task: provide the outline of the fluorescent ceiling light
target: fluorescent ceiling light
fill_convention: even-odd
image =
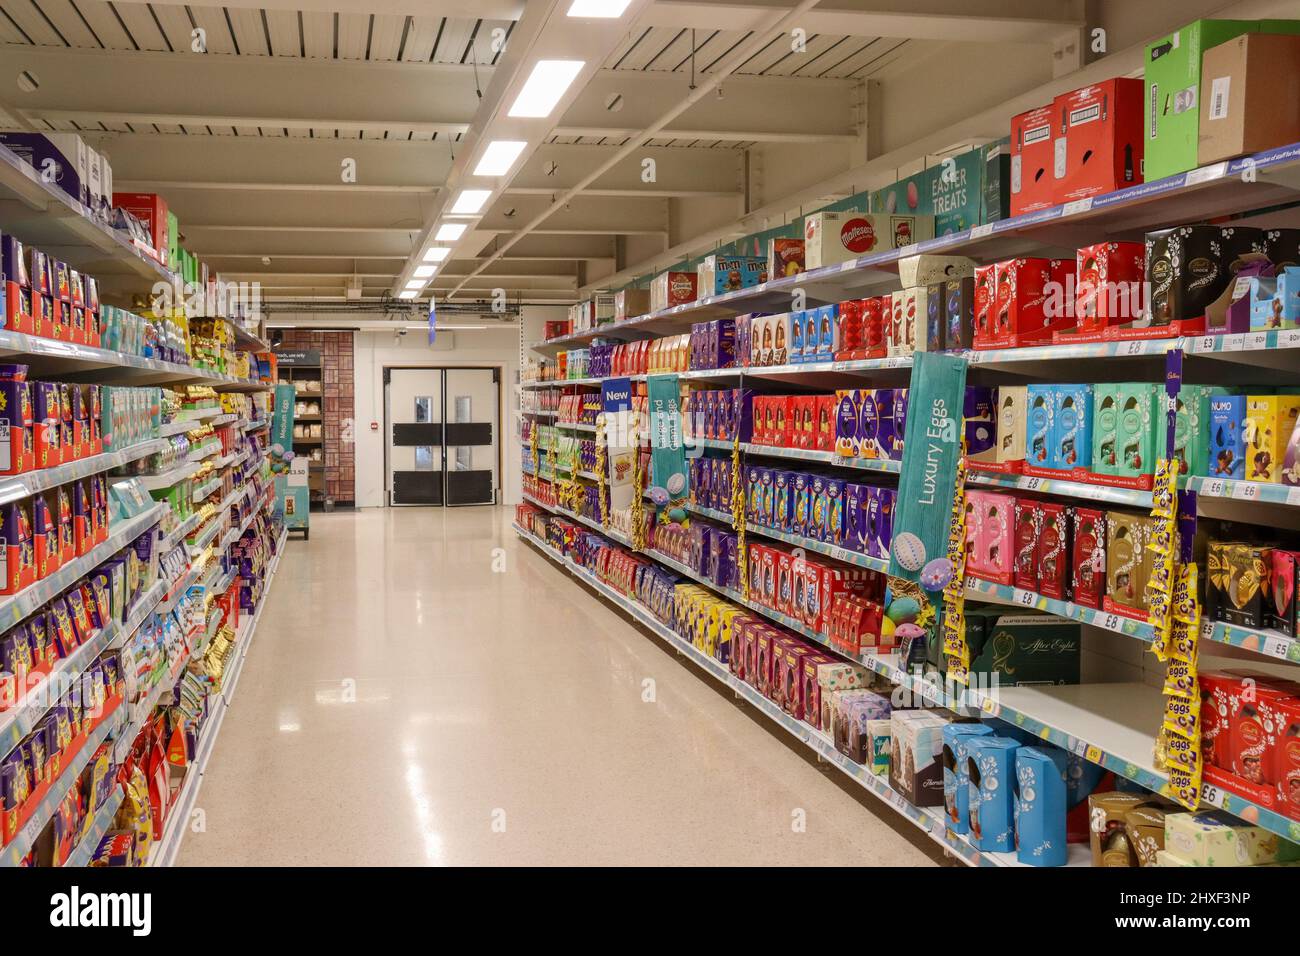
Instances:
[[[451,250],[447,248],[437,247],[427,249],[423,257],[423,262],[441,262],[446,259]]]
[[[399,293],[399,299],[408,300],[414,299],[418,296],[418,292],[409,290]]]
[[[435,266],[419,266],[413,271],[413,279],[427,279],[431,277],[435,274],[436,270]]]
[[[471,215],[479,212],[491,196],[491,190],[474,190],[469,189],[461,191],[450,210],[451,214]]]
[[[512,117],[544,118],[548,117],[585,65],[585,60],[540,60],[534,67],[508,114]]]
[[[407,290],[422,290],[426,284],[423,280],[415,279],[407,282],[406,287]]]
[[[477,176],[494,177],[505,176],[528,144],[523,141],[502,141],[490,142],[473,173]]]
[[[464,224],[456,223],[445,223],[439,229],[435,237],[436,241],[445,242],[459,240],[468,227]]]
[[[630,4],[631,0],[574,0],[567,14],[570,17],[607,18],[611,19],[620,17]]]

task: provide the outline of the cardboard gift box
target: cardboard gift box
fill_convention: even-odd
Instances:
[[[943,727],[941,761],[943,769],[943,796],[947,826],[955,833],[962,835],[969,833],[969,738],[994,734],[993,728],[983,723],[950,722]]]
[[[1165,846],[1168,851],[1193,866],[1251,866],[1300,861],[1300,847],[1262,828],[1245,823],[1238,818],[1221,812],[1200,812],[1196,813],[1171,813],[1165,817]]]
[[[1020,863],[1033,866],[1061,866],[1067,863],[1066,791],[1067,755],[1063,750],[1050,747],[1020,747],[1015,754],[1015,796],[1014,817],[1017,858]]]
[[[934,712],[921,710],[894,711],[890,716],[891,724],[891,748],[889,766],[889,778],[892,787],[915,806],[942,806],[944,802],[944,777],[942,759],[944,729],[950,722]]]

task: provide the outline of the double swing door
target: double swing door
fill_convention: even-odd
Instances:
[[[495,369],[446,368],[385,368],[385,394],[387,496],[389,505],[455,506],[496,504],[498,499],[499,371]]]

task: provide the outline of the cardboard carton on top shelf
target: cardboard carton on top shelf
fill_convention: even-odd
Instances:
[[[1300,101],[1300,35],[1249,33],[1208,49],[1203,55],[1200,94],[1200,116],[1197,146],[1197,163],[1203,165],[1300,141],[1300,111],[1293,106]],[[1278,108],[1283,104],[1291,104],[1291,108]]]
[[[1055,97],[1053,108],[1057,139],[1053,152],[1055,201],[1061,203],[1092,197],[1142,182],[1142,85],[1141,80],[1117,77]]]
[[[1055,174],[1053,124],[1054,110],[1051,104],[1018,114],[1011,120],[1010,199],[1010,214],[1017,216],[1055,205]]]
[[[1198,162],[1201,110],[1200,96],[1203,76],[1203,57],[1206,51],[1246,34],[1300,34],[1300,20],[1207,20],[1195,21],[1147,45],[1144,61],[1144,137],[1145,180],[1149,182],[1193,168]]]

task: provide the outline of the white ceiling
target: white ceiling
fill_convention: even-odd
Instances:
[[[522,0],[237,0],[226,7],[116,0],[0,0],[0,109],[34,129],[78,130],[111,157],[117,189],[162,192],[178,214],[188,247],[226,275],[262,282],[268,297],[342,296],[348,276],[361,277],[367,298],[389,292],[445,199],[438,194],[493,104],[483,98],[498,70],[519,68],[502,56],[526,7]],[[959,40],[1014,28],[1043,41],[1075,15],[1075,2],[1011,0],[980,4],[947,0],[826,0],[808,14],[804,49],[793,50],[790,35],[760,29],[796,0],[643,0],[594,74],[441,271],[432,289],[442,295],[472,272],[459,297],[477,298],[496,287],[527,301],[571,301],[579,288],[737,217],[753,204],[762,178],[794,148],[812,150],[846,168],[866,150],[866,82]],[[682,114],[484,268],[479,265],[498,247],[670,110],[749,45],[755,47],[719,90]],[[15,91],[12,75],[26,71],[40,84],[34,92]],[[357,163],[357,183],[343,183],[338,169],[345,158]],[[656,182],[642,181],[643,157],[658,162]],[[206,31],[207,55],[190,50],[195,29]]]

